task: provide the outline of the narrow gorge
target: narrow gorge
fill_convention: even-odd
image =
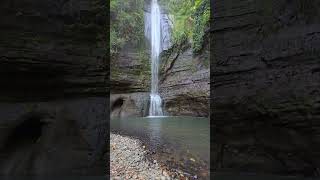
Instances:
[[[160,19],[161,23],[161,49],[159,69],[159,93],[162,100],[162,106],[164,115],[177,116],[184,116],[209,117],[209,95],[210,86],[208,82],[210,77],[209,62],[209,29],[206,30],[204,41],[201,46],[201,52],[194,54],[191,44],[188,40],[177,43],[172,43],[170,39],[171,37],[172,21],[165,7],[161,7],[161,14]],[[131,116],[142,117],[148,116],[150,104],[149,92],[151,91],[151,63],[150,59],[151,55],[150,43],[149,42],[151,30],[150,22],[151,2],[146,1],[144,5],[144,31],[145,39],[137,46],[132,42],[127,42],[117,55],[111,59],[111,117],[127,117]]]
[[[110,131],[112,137],[117,137],[124,142],[133,141],[139,143],[139,147],[129,144],[120,145],[116,142],[111,142],[112,153],[124,150],[123,156],[131,156],[126,161],[115,154],[111,162],[111,176],[115,178],[140,177],[144,179],[166,178],[173,179],[210,179],[209,170],[210,166],[208,157],[210,152],[209,100],[210,82],[209,76],[210,72],[209,67],[209,0],[180,0],[176,1],[170,0],[140,0],[129,2],[123,1],[111,1],[111,16],[113,21],[111,28],[111,97],[110,101],[111,111]],[[150,168],[156,168],[153,174],[148,173],[146,166]],[[146,161],[141,161],[141,156],[145,157]],[[116,162],[121,161],[121,166]],[[131,149],[137,149],[134,153]],[[140,170],[134,171],[131,168]]]

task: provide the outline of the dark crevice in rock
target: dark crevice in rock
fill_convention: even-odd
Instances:
[[[111,107],[111,111],[113,111],[118,108],[121,108],[122,104],[123,106],[124,100],[125,99],[120,98],[118,99],[113,103]]]
[[[164,103],[163,108],[167,115],[182,116],[189,116],[208,117],[209,113],[209,77],[210,71],[205,62],[209,62],[208,57],[209,42],[208,33],[210,31],[205,31],[204,40],[201,49],[195,53],[190,44],[186,39],[182,42],[178,44],[175,44],[167,50],[162,52],[161,56],[160,75],[160,95]]]
[[[171,72],[169,71],[171,71],[173,67],[175,62],[179,56],[179,53],[177,53],[177,54],[172,60],[168,68],[166,69],[165,70],[165,71],[161,77],[160,83],[162,83]]]
[[[26,145],[30,146],[36,143],[39,138],[41,138],[42,130],[42,129],[45,124],[45,123],[41,121],[41,117],[34,115],[31,116],[24,120],[20,123],[14,128],[13,127],[9,136],[8,136],[4,147],[6,148],[5,152],[13,152],[20,148]]]
[[[172,70],[176,61],[179,57],[181,53],[182,53],[190,47],[189,43],[186,40],[179,44],[175,44],[167,50],[163,51],[161,54],[161,63],[160,74],[161,80],[160,78],[160,83],[163,83],[167,77],[168,76],[172,73]],[[173,55],[174,57],[171,56]]]

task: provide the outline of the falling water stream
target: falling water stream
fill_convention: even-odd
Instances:
[[[159,56],[161,48],[161,43],[160,36],[161,38],[160,21],[160,9],[157,0],[152,0],[151,9],[151,62],[151,70],[152,74],[151,87],[150,101],[149,116],[161,116],[163,115],[162,108],[161,106],[162,102],[161,98],[158,92],[158,86],[159,82],[158,78],[159,74]]]

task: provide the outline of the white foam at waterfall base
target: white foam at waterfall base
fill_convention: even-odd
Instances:
[[[161,39],[160,18],[160,9],[157,0],[152,0],[151,11],[151,59],[152,63],[151,68],[152,75],[151,84],[150,105],[149,112],[149,116],[161,116],[163,115],[162,108],[162,101],[160,96],[158,92],[158,87],[159,79],[158,81],[159,69],[159,56],[161,48],[161,42],[160,37]]]
[[[161,97],[157,94],[150,94],[150,100],[151,98],[150,102],[149,115],[152,116],[162,116],[163,114],[161,106],[162,102]]]

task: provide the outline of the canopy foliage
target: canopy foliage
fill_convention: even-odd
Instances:
[[[209,0],[161,0],[160,3],[164,6],[166,6],[169,12],[172,17],[173,25],[172,35],[172,39],[174,43],[180,43],[186,40],[190,41],[195,52],[200,51],[203,43],[204,34],[208,26],[209,28],[210,10],[210,5]]]
[[[111,55],[113,55],[121,49],[125,43],[129,42],[137,44],[143,40],[144,33],[144,29],[141,27],[144,27],[144,13],[143,9],[144,5],[144,0],[110,0],[110,13],[111,17],[110,28],[110,47]]]
[[[191,42],[194,52],[201,50],[204,36],[206,28],[209,26],[210,10],[209,0],[159,0],[160,4],[167,9],[173,22],[172,37],[173,43],[181,43],[187,40]],[[110,45],[111,55],[116,53],[128,42],[139,44],[144,40],[144,6],[145,0],[110,0],[110,13],[111,17],[110,38]]]

